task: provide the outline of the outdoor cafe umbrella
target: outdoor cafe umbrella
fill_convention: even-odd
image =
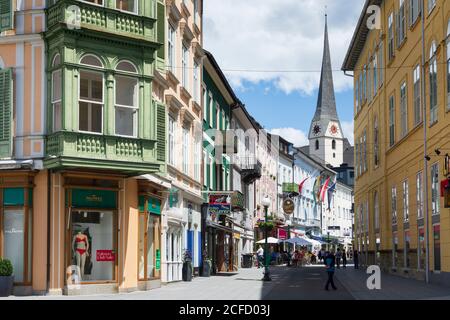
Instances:
[[[286,243],[288,243],[300,246],[308,246],[313,244],[311,242],[306,240],[303,238],[296,237],[283,241]]]
[[[276,244],[280,243],[280,240],[276,238],[270,237],[267,238],[267,243],[270,244]],[[258,244],[265,244],[265,239],[263,239],[257,242],[255,243]]]

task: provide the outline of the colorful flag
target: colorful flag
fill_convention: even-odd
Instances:
[[[317,204],[319,197],[320,185],[321,177],[322,176],[318,176],[316,179],[316,180],[313,187],[313,192],[314,200]]]
[[[320,196],[320,201],[323,202],[324,202],[325,198],[325,194],[326,192],[331,178],[328,178],[324,184],[321,189]]]
[[[331,201],[334,194],[334,192],[336,188],[336,182],[334,182],[334,184],[329,188],[328,189],[328,209],[331,210]]]
[[[301,193],[302,195],[302,189],[304,184],[309,178],[309,177],[305,179],[300,183],[298,191],[300,195]]]

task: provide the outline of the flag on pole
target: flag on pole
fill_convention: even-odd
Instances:
[[[298,190],[299,194],[302,194],[302,189],[304,184],[309,178],[310,177],[306,178],[299,184],[299,188]]]
[[[321,176],[318,176],[315,181],[313,188],[314,201],[317,203],[318,202],[319,194],[318,190],[320,190],[320,184]]]
[[[323,202],[324,202],[325,198],[325,194],[326,192],[331,178],[328,178],[324,184],[321,189],[320,196],[320,201]]]
[[[336,188],[336,180],[333,185],[329,188],[328,189],[328,209],[331,210],[331,202],[333,195],[334,197],[334,192]]]

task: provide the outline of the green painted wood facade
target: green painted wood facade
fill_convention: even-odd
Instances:
[[[164,23],[158,23],[157,19],[165,16],[162,2],[155,0],[139,0],[137,14],[127,12],[115,9],[116,0],[104,0],[105,7],[74,0],[57,0],[47,8],[47,31],[45,35],[48,61],[47,65],[48,97],[46,158],[44,162],[47,168],[58,169],[74,167],[118,170],[133,175],[144,173],[166,173],[167,113],[166,106],[157,102],[152,98],[152,83],[155,69],[164,68],[164,46],[165,38]],[[79,108],[80,74],[81,70],[95,72],[103,76],[103,100],[102,133],[79,132]],[[137,125],[135,137],[116,136],[115,115],[115,84],[117,76],[131,77],[137,80]],[[61,71],[62,85],[61,103],[62,107],[60,129],[54,131],[53,124],[52,89],[52,76],[55,71]],[[99,68],[82,64],[79,61],[86,55],[92,55],[98,58],[103,66]],[[117,64],[122,61],[132,62],[138,72],[133,74],[116,70]],[[54,58],[59,55],[61,62],[55,65]]]
[[[207,115],[203,120],[203,131],[213,142],[215,138],[208,135],[208,130],[214,129],[225,130],[230,127],[231,109],[225,98],[211,76],[207,71],[206,68],[203,68],[203,83],[205,91],[204,94],[204,111]],[[230,163],[226,158],[222,156],[222,165],[218,164],[215,160],[215,150],[208,140],[204,138],[203,147],[207,157],[211,156],[213,160],[211,165],[206,163],[205,164],[205,170],[208,174],[204,178],[204,191],[223,191],[228,189],[231,183],[230,178],[230,173],[231,167]],[[221,175],[222,183],[218,180],[219,175]],[[204,194],[205,201],[207,201],[207,193]],[[219,112],[219,117],[216,116],[216,112]],[[224,170],[225,175],[222,174],[221,170]],[[217,127],[217,120],[220,121]],[[212,111],[212,120],[210,115]],[[211,175],[211,166],[213,166]]]

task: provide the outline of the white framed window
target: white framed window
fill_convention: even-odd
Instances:
[[[103,82],[103,74],[99,72],[96,72],[81,70],[79,77],[80,90],[79,91],[79,131],[101,134],[103,131],[103,107],[104,103]]]
[[[436,44],[437,43],[433,42],[430,49],[429,73],[429,77],[430,107],[430,123],[432,124],[438,121],[438,102],[437,100],[438,96],[437,89],[438,91],[437,84],[437,65],[436,48]]]
[[[203,118],[206,123],[208,120],[208,95],[206,90],[203,86],[202,88],[203,98]]]
[[[138,117],[139,104],[138,100],[139,92],[138,79],[136,78],[137,68],[131,63],[127,61],[122,61],[117,65],[116,70],[121,73],[134,73],[134,76],[122,75],[116,75],[115,80],[115,134],[120,136],[137,137]]]
[[[189,51],[187,47],[183,44],[182,49],[182,86],[186,89],[188,89],[188,80],[189,72],[188,68],[189,60]]]
[[[407,26],[406,17],[406,9],[405,0],[399,0],[399,4],[398,23],[398,47],[402,44],[406,37],[406,24]]]
[[[175,141],[176,123],[173,117],[169,115],[168,128],[168,156],[169,164],[176,166],[175,165]]]
[[[194,62],[193,77],[193,93],[194,97],[193,97],[195,102],[199,103],[200,95],[200,88],[199,75],[200,77],[199,71],[200,69],[198,64],[195,60]]]
[[[190,162],[190,132],[189,128],[183,127],[183,173],[188,174],[189,174]]]
[[[413,74],[414,84],[414,124],[417,125],[422,121],[422,117],[421,98],[421,82],[420,67],[421,66],[417,65],[414,70]]]
[[[393,59],[394,55],[394,14],[395,13],[391,12],[388,18],[388,54],[389,60]]]
[[[409,220],[409,191],[408,180],[405,180],[403,183],[403,214],[404,222],[408,222]]]
[[[168,69],[174,74],[175,74],[176,62],[176,53],[175,46],[176,32],[174,27],[169,23],[168,24]]]
[[[206,151],[203,148],[203,163],[204,161],[203,170],[203,184],[205,187],[209,187],[208,184],[208,172],[209,174],[208,168],[209,162],[209,158],[207,155]]]
[[[200,173],[202,164],[201,163],[201,139],[196,139],[195,146],[195,152],[194,156],[195,160],[194,167],[194,179],[198,181],[200,180]]]
[[[397,224],[397,190],[395,186],[393,186],[391,190],[391,210],[392,220],[392,224],[395,225]]]
[[[52,72],[52,87],[51,100],[53,112],[52,127],[53,132],[59,132],[62,128],[62,71],[63,70],[59,69]],[[58,67],[61,63],[61,59],[60,54],[56,54],[53,60],[52,67]]]
[[[137,14],[138,12],[138,1],[136,0],[116,0],[116,9],[133,13]]]
[[[439,165],[440,164],[436,163],[432,165],[431,170],[431,189],[432,195],[431,193],[432,205],[432,214],[435,215],[439,215],[440,213],[440,202],[439,181]]]
[[[423,218],[424,208],[423,183],[423,179],[422,172],[419,172],[416,177],[416,190],[417,210],[417,216],[418,220]]]
[[[391,96],[389,100],[389,143],[391,147],[395,144],[395,105],[394,96]]]
[[[209,125],[212,129],[213,127],[213,110],[214,112],[213,107],[214,103],[213,98],[211,92],[209,95],[209,106],[208,110],[209,116]]]
[[[401,123],[401,136],[402,138],[406,136],[408,132],[408,120],[407,93],[407,89],[406,82],[403,82],[400,88],[400,103]]]

